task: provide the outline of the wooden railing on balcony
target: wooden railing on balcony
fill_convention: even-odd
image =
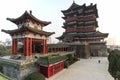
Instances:
[[[66,34],[68,32],[89,32],[96,31],[96,28],[94,27],[88,27],[86,28],[70,28],[66,30]]]
[[[69,18],[68,17],[65,21],[65,22],[78,21],[87,21],[92,20],[96,20],[96,17],[94,16],[80,17],[74,16]]]
[[[89,41],[89,43],[106,43],[106,41]]]

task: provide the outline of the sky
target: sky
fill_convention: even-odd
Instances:
[[[51,21],[52,23],[45,27],[44,28],[45,31],[51,32],[55,32],[55,34],[51,36],[51,42],[54,43],[58,42],[59,41],[55,38],[61,36],[64,31],[64,29],[62,28],[64,20],[62,19],[63,15],[61,11],[61,10],[65,10],[69,8],[73,2],[73,0],[0,0],[0,41],[6,42],[6,39],[11,39],[10,35],[3,32],[1,32],[1,28],[2,29],[10,30],[17,29],[17,26],[13,23],[5,19],[8,18],[17,18],[21,16],[26,10],[29,12],[29,10],[32,10],[32,14],[37,18],[44,21]],[[74,0],[76,4],[83,5],[85,3],[87,4],[85,5],[90,5],[90,3],[97,4],[97,6],[99,18],[97,19],[99,27],[96,29],[99,30],[101,32],[105,33],[109,33],[109,34],[108,38],[104,39],[106,40],[108,45],[120,45],[120,36],[119,38],[120,32],[120,9],[119,11],[120,4],[119,6],[120,2],[119,0]]]

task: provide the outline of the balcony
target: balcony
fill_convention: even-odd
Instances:
[[[67,24],[68,26],[71,25],[77,24],[77,21],[73,21],[68,23],[65,22],[62,24],[66,26]]]
[[[96,28],[92,27],[89,27],[85,28],[70,28],[65,31],[67,32],[91,32],[96,31]]]
[[[90,44],[106,44],[106,41],[89,41]]]
[[[78,16],[78,21],[86,21],[95,20],[96,22],[96,16],[92,14],[84,16]]]
[[[78,21],[78,18],[76,16],[72,16],[74,17],[71,17],[65,20],[66,22],[77,21]]]

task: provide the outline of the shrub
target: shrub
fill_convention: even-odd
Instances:
[[[67,56],[67,61],[68,59],[69,64],[73,64],[74,62],[78,61],[78,58],[71,54],[67,54],[69,55],[65,55]]]
[[[68,68],[69,64],[68,60],[67,62],[66,60],[64,63],[64,68]]]
[[[116,74],[117,79],[118,77],[118,80],[120,80],[120,71],[117,71]]]
[[[73,61],[73,57],[72,54],[68,54],[67,57],[69,61]]]
[[[76,57],[75,56],[73,60],[75,61],[78,61],[78,58]]]
[[[44,74],[43,76],[42,74],[38,72],[33,72],[35,73],[32,73],[25,78],[25,80],[45,80]]]

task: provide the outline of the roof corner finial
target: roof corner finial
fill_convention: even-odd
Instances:
[[[73,0],[73,4],[74,3],[76,2]]]
[[[93,4],[94,3],[89,4],[92,6]]]
[[[32,10],[30,10],[30,14],[32,14]]]

